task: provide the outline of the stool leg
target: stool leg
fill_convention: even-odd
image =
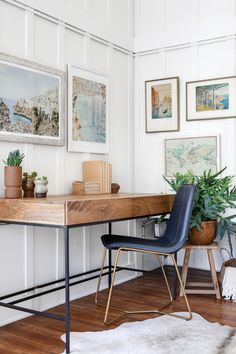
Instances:
[[[185,251],[184,260],[182,271],[182,280],[183,286],[185,289],[186,283],[186,282],[188,270],[190,255],[191,250],[190,249],[186,249]],[[179,297],[183,297],[183,290],[181,286],[180,291]]]
[[[217,278],[216,270],[214,260],[213,253],[211,249],[209,249],[207,250],[209,262],[211,273],[212,280],[214,289],[215,289],[217,299],[221,299],[220,293],[219,286]]]

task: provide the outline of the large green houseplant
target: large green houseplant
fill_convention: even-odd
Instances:
[[[232,249],[231,236],[233,233],[233,222],[232,220],[236,215],[227,215],[226,212],[229,208],[236,208],[236,187],[233,182],[233,176],[226,176],[222,177],[221,175],[226,168],[214,174],[212,174],[211,170],[205,172],[200,176],[196,176],[189,172],[185,174],[176,173],[173,178],[170,179],[164,178],[174,191],[177,191],[180,186],[185,183],[195,184],[197,187],[192,215],[190,223],[190,231],[195,227],[198,231],[202,231],[202,222],[206,221],[215,220],[217,224],[217,235],[219,235],[221,240],[225,234],[227,234],[232,255]]]

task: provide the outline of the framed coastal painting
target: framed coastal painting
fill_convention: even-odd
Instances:
[[[186,85],[186,117],[187,121],[198,120],[228,118],[236,117],[236,76],[231,77],[226,77],[206,80],[187,82]]]
[[[146,132],[149,133],[158,132],[175,131],[179,131],[179,81],[178,77],[173,77],[169,78],[161,79],[145,81],[145,90],[146,112]]]
[[[72,66],[68,66],[68,151],[98,153],[108,153],[108,124],[109,92],[109,82],[107,77],[100,74]]]
[[[52,145],[64,145],[64,84],[65,76],[64,72],[57,70],[25,60],[0,53],[0,140]]]
[[[190,137],[171,139],[165,139],[165,173],[166,177],[171,177],[177,173],[177,172],[183,174],[189,172],[195,175],[201,175],[206,170],[210,170],[214,173],[218,171],[220,167],[219,164],[220,159],[219,152],[219,135],[214,136]]]

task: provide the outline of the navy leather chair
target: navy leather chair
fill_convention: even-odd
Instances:
[[[112,279],[105,311],[104,323],[108,325],[130,313],[154,312],[161,314],[168,314],[172,316],[179,317],[188,320],[192,318],[191,310],[184,289],[174,256],[174,253],[181,249],[185,243],[189,229],[189,224],[192,212],[196,186],[192,185],[187,185],[187,184],[180,187],[176,195],[170,215],[166,230],[164,235],[158,239],[149,239],[145,238],[119,235],[112,235],[106,234],[101,237],[102,242],[105,248],[95,300],[97,305],[101,305],[98,301],[98,297],[100,286],[107,250],[116,250],[116,256],[113,270]],[[168,291],[170,300],[167,304],[160,309],[148,310],[128,311],[118,308],[113,308],[123,313],[112,321],[107,320],[109,311],[112,293],[119,257],[119,256],[122,251],[130,251],[156,254],[158,257]],[[173,302],[170,288],[160,256],[170,256],[174,265],[180,285],[182,289],[187,308],[189,313],[187,317],[168,313],[160,311]]]

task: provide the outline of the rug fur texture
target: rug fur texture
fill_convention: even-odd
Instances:
[[[123,324],[114,329],[97,332],[71,332],[71,353],[74,354],[166,354],[236,354],[236,328],[227,326],[223,326],[218,323],[210,323],[194,312],[192,321],[187,321],[165,315],[157,318]],[[65,334],[62,338],[65,342]]]

